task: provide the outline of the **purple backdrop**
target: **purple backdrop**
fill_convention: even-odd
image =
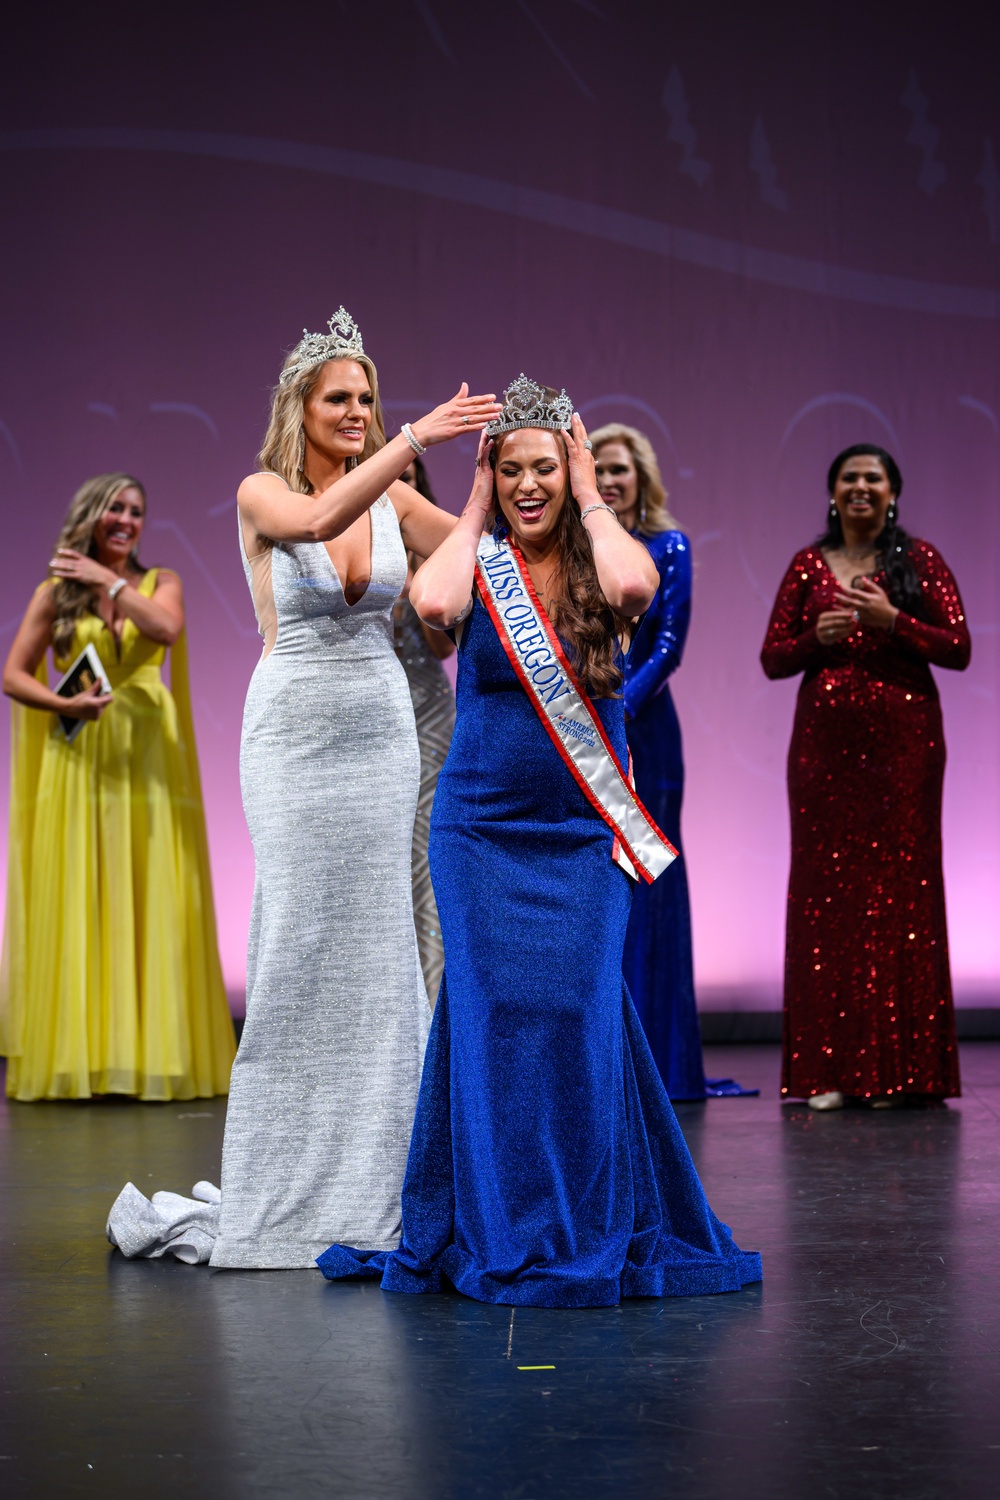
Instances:
[[[774,590],[791,555],[823,521],[825,465],[841,444],[870,437],[896,451],[905,475],[904,524],[938,544],[963,586],[976,648],[966,675],[940,674],[950,752],[944,823],[953,959],[960,1002],[995,998],[999,956],[997,585],[1000,472],[1000,124],[985,6],[954,17],[948,35],[871,10],[732,12],[705,6],[676,17],[640,4],[518,0],[502,8],[419,0],[390,6],[292,5],[277,13],[172,9],[161,30],[135,35],[135,11],[22,21],[0,108],[4,208],[0,460],[8,539],[1,627],[8,643],[77,484],[100,469],[134,469],[150,489],[147,559],[178,567],[187,588],[196,712],[227,983],[239,993],[253,871],[236,776],[243,692],[259,648],[236,548],[235,487],[252,466],[281,352],[343,301],[362,325],[395,425],[451,393],[462,379],[495,390],[520,371],[566,387],[592,425],[618,417],[645,428],[658,448],[676,513],[693,538],[697,569],[693,632],[676,688],[689,762],[685,836],[691,869],[701,1004],[772,1007],[779,996],[787,848],[784,763],[796,685],[766,683],[756,658]],[[473,443],[432,452],[432,478],[450,509],[464,501]]]

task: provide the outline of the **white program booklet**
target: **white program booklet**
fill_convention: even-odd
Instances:
[[[112,693],[111,685],[94,645],[87,644],[53,690],[62,697],[73,697],[98,683],[106,694]],[[66,740],[72,742],[88,720],[69,716],[57,715],[58,721]]]

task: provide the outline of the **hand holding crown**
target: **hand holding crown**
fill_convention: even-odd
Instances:
[[[573,412],[570,426],[562,435],[567,449],[570,489],[582,510],[588,504],[600,502],[601,498],[598,491],[594,458],[590,446],[585,425],[579,413]]]
[[[485,432],[481,433],[477,454],[475,476],[469,498],[462,514],[475,515],[480,523],[484,523],[492,508],[494,492],[494,476],[490,461],[490,454],[493,448],[493,440]]]

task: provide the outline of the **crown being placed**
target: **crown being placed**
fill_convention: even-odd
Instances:
[[[303,370],[332,359],[354,358],[364,354],[362,339],[357,325],[342,304],[328,321],[329,334],[311,333],[304,329],[302,339],[294,351],[295,362],[283,370],[278,383],[285,384]]]
[[[570,428],[574,407],[564,388],[557,397],[546,399],[544,388],[522,374],[504,391],[501,414],[497,420],[486,425],[487,436],[494,437],[513,430],[527,428],[541,428],[558,431]]]

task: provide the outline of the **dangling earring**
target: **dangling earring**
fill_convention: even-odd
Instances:
[[[831,498],[828,511],[828,523],[831,527],[836,521],[838,514],[835,503]]]
[[[889,526],[896,526],[898,519],[898,507],[894,498],[888,508],[886,515],[886,521]]]
[[[645,492],[643,491],[640,496],[639,517],[640,529],[644,529],[647,519],[647,508]]]
[[[499,511],[494,519],[492,531],[492,537],[495,544],[498,544],[506,539],[508,535],[508,531],[503,519],[502,515]]]

